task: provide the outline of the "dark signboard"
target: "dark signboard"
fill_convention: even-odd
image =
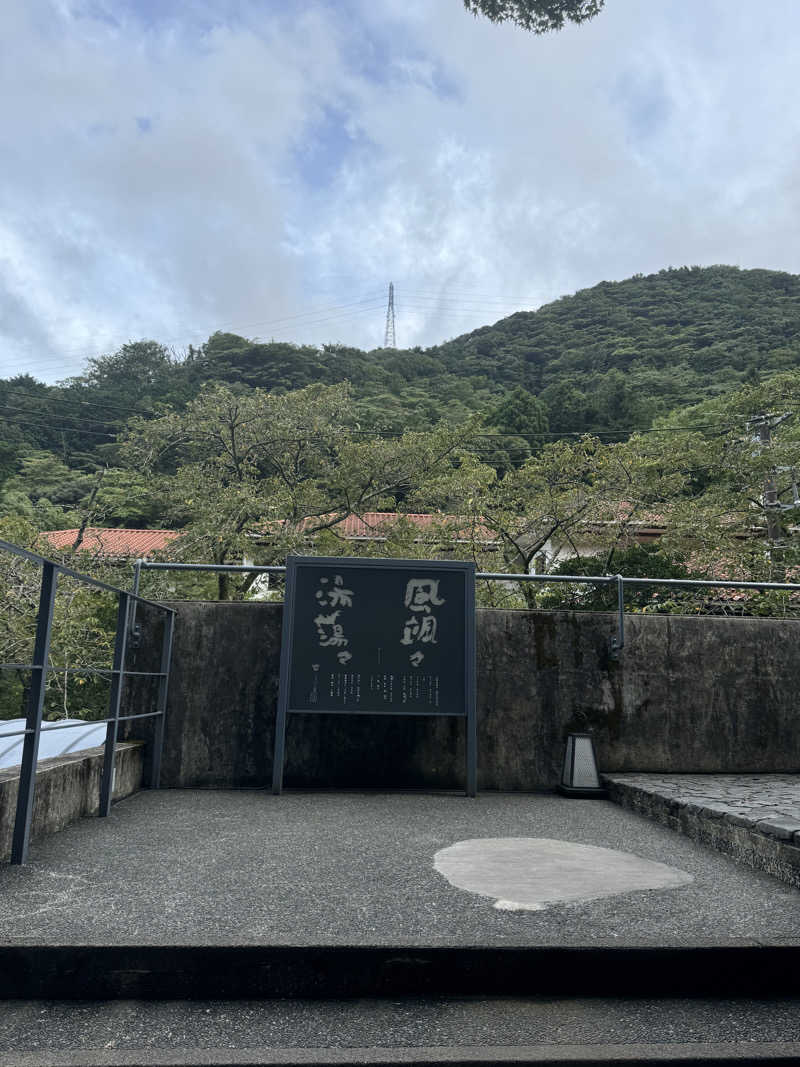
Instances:
[[[272,792],[281,792],[285,745],[286,716],[293,713],[375,714],[464,717],[467,731],[467,793],[474,796],[476,784],[474,563],[458,562],[289,556],[287,570]]]

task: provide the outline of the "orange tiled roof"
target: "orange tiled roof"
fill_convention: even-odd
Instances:
[[[429,529],[435,521],[440,521],[444,517],[428,514],[418,514],[410,513],[404,514],[389,512],[367,512],[360,516],[352,513],[334,527],[346,537],[358,538],[363,537],[372,538],[381,528],[396,522],[401,518],[422,529]]]
[[[172,541],[181,536],[179,532],[168,530],[103,528],[87,527],[80,545],[80,550],[92,552],[107,557],[121,557],[144,558],[155,552],[163,549]],[[72,529],[46,531],[41,535],[52,548],[59,550],[71,549],[80,530]]]
[[[336,525],[335,529],[343,534],[345,538],[372,538],[380,534],[381,528],[403,520],[421,530],[429,530],[438,525],[450,524],[461,521],[455,516],[443,514],[379,512],[366,512],[362,516],[350,515]],[[492,535],[485,527],[479,527],[476,532],[483,537]]]
[[[492,542],[498,540],[498,535],[482,522],[472,525],[470,521],[453,515],[438,513],[366,512],[361,515],[350,514],[335,524],[330,528],[345,539],[360,540],[358,539],[377,540],[385,537],[384,528],[402,520],[423,531],[431,530],[438,526],[447,526],[456,538],[467,540],[473,537],[483,542]],[[309,517],[302,522],[301,529],[312,528],[318,523],[316,518]],[[462,523],[463,527],[453,530],[454,525]],[[282,525],[282,520],[278,520],[276,526]]]

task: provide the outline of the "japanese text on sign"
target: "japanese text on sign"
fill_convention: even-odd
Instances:
[[[437,644],[437,619],[431,609],[445,604],[445,599],[439,596],[439,579],[419,578],[411,578],[407,583],[404,601],[405,606],[412,614],[405,621],[400,643],[405,646],[413,646],[417,644]],[[413,667],[419,667],[424,659],[424,652],[417,647],[408,657]]]
[[[344,609],[352,608],[354,591],[344,588],[344,580],[341,575],[335,575],[332,584],[328,577],[321,577],[315,596],[319,607],[338,609],[327,614],[320,611],[314,619],[318,637],[319,648],[331,647],[338,648],[337,657],[340,664],[345,665],[353,657],[347,649],[349,640],[345,633],[344,624],[339,621]]]

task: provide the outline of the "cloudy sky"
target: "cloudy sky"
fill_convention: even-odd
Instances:
[[[398,346],[428,345],[601,281],[673,265],[727,263],[800,272],[800,110],[797,106],[800,4],[795,0],[610,0],[596,21],[542,38],[472,18],[458,0],[3,0],[0,10],[0,378],[26,370],[50,381],[80,372],[87,357],[112,351],[126,341],[147,336],[181,350],[217,329],[306,343],[341,342],[369,348],[382,344],[388,283],[395,282]]]

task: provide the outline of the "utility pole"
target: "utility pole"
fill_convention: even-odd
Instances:
[[[394,291],[393,282],[389,282],[389,286],[388,305],[387,307],[384,348],[396,349],[395,324],[394,297]]]
[[[762,500],[766,518],[768,540],[771,547],[781,539],[782,531],[779,514],[779,502],[774,470],[769,470],[766,475]],[[773,424],[769,416],[764,416],[758,424],[759,439],[763,448],[768,448],[771,444],[771,436]]]
[[[772,561],[774,550],[783,539],[783,530],[779,513],[786,508],[780,502],[776,478],[777,471],[784,468],[772,467],[766,471],[762,500],[762,504],[765,514],[770,557]],[[759,444],[759,452],[772,445],[772,431],[792,416],[792,412],[781,415],[766,414],[755,416],[748,421],[749,428],[757,430]],[[789,508],[797,505],[785,505]],[[796,490],[793,495],[797,496]]]

